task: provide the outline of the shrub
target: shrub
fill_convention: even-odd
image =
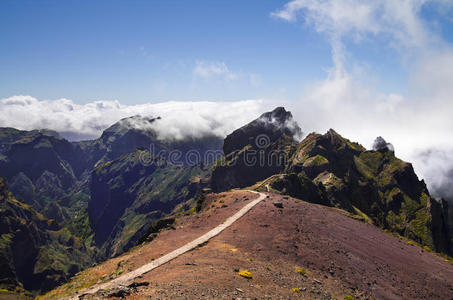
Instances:
[[[252,277],[252,273],[246,270],[241,270],[243,271],[239,271],[238,274],[239,275],[243,277],[248,279],[252,279],[253,275]]]
[[[298,288],[292,288],[292,291],[295,293],[299,293],[302,291]]]
[[[195,210],[197,211],[195,212],[200,212],[202,210],[202,206],[205,200],[205,197],[203,192],[201,192],[197,200]]]
[[[113,274],[118,276],[122,274],[123,272],[124,271],[120,269],[120,270],[115,271]]]
[[[298,273],[301,275],[306,275],[306,273],[305,269],[298,269],[297,272]]]
[[[349,295],[345,295],[344,298],[344,300],[354,300],[354,298],[353,297]]]

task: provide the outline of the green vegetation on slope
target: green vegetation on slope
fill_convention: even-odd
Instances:
[[[86,267],[92,264],[92,254],[89,249],[85,247],[83,240],[71,234],[69,230],[60,227],[55,220],[48,219],[36,211],[30,206],[15,199],[7,189],[4,179],[0,177],[0,210],[2,214],[0,221],[0,263],[2,271],[0,275],[0,288],[12,291],[24,292],[26,290],[37,292],[47,291],[55,286],[64,282],[71,276]]]
[[[380,227],[397,233],[439,252],[452,253],[447,229],[448,219],[445,205],[431,197],[423,181],[419,181],[411,165],[397,158],[392,151],[368,151],[357,143],[353,143],[342,137],[333,130],[329,130],[325,135],[315,134],[308,135],[298,146],[283,174],[270,180],[270,184],[273,189],[312,202],[324,204],[341,208],[358,215]]]

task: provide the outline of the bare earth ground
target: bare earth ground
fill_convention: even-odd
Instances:
[[[187,253],[135,280],[147,283],[120,295],[130,299],[245,299],[249,298],[296,299],[343,299],[346,294],[358,299],[453,299],[453,265],[433,254],[382,231],[373,226],[356,220],[333,209],[278,195],[272,195],[267,199],[263,200],[244,216],[205,245]],[[133,270],[155,258],[179,247],[215,227],[257,196],[242,190],[228,193],[208,195],[205,210],[200,214],[183,217],[178,220],[175,230],[164,231],[153,241],[124,255],[85,271],[68,284],[48,294],[46,298],[59,298],[66,292],[72,292],[84,286],[114,277],[114,272]],[[253,279],[247,279],[238,275],[237,270],[247,270],[252,273]],[[105,291],[90,298],[105,298],[115,291]],[[283,208],[277,208],[272,204],[276,201],[282,202]],[[300,275],[297,270],[306,270],[306,275]]]
[[[136,278],[143,275],[160,266],[188,252],[205,245],[211,239],[219,234],[243,216],[258,203],[266,198],[266,194],[253,191],[251,191],[252,193],[259,194],[259,198],[255,199],[248,203],[235,213],[226,219],[222,223],[188,243],[160,257],[142,265],[142,266],[134,270],[121,275],[114,279],[107,282],[100,283],[85,289],[81,290],[75,295],[67,299],[76,300],[82,297],[87,297],[90,295],[96,294],[102,290],[109,290],[116,289],[120,286],[126,286],[131,285]],[[223,207],[227,207],[225,204]]]

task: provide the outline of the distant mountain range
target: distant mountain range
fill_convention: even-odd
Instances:
[[[436,200],[430,194],[424,182],[418,179],[411,165],[395,157],[392,146],[381,146],[371,151],[341,136],[332,129],[325,134],[311,133],[301,141],[302,131],[289,112],[279,107],[231,133],[224,140],[214,135],[181,140],[161,140],[153,126],[162,119],[137,116],[123,119],[106,129],[97,140],[71,142],[59,137],[58,133],[46,130],[24,131],[11,128],[0,128],[0,177],[0,208],[2,212],[0,247],[0,265],[4,271],[0,276],[0,288],[37,293],[46,291],[64,282],[82,269],[123,253],[137,244],[157,221],[169,215],[191,210],[195,213],[200,202],[209,190],[217,192],[246,187],[288,195],[310,202],[340,208],[358,216],[377,226],[413,240],[435,251],[452,255],[452,218],[448,218],[448,204],[443,200]]]

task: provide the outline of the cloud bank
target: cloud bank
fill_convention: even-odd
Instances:
[[[196,138],[208,134],[222,137],[258,117],[264,110],[273,108],[271,104],[263,100],[249,100],[234,102],[166,102],[154,104],[123,105],[116,101],[97,101],[82,105],[76,104],[68,99],[46,100],[39,100],[30,96],[15,96],[7,98],[0,99],[0,127],[12,127],[25,130],[40,129],[50,129],[58,131],[64,136],[73,140],[90,139],[99,137],[103,130],[123,118],[138,115],[162,118],[159,123],[158,134],[161,139],[180,139],[188,137]]]

